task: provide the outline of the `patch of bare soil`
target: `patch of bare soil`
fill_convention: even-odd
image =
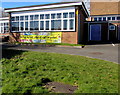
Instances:
[[[46,87],[49,91],[57,93],[74,93],[75,90],[77,90],[77,86],[73,86],[68,84],[64,84],[59,82],[48,82],[47,84],[46,82],[45,89]]]

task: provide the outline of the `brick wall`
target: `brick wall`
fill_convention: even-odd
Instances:
[[[91,8],[90,6],[90,14],[93,15],[100,15],[113,14],[118,14],[119,10],[118,9],[120,8],[119,4],[120,5],[119,3],[120,3],[120,2],[92,2],[90,4]]]
[[[62,32],[62,43],[68,43],[73,44],[77,44],[77,36],[78,36],[77,32]]]

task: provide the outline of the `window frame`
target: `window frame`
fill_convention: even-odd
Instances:
[[[54,31],[52,32],[57,31],[55,32],[60,31],[60,32],[64,31],[62,32],[67,31],[75,31],[75,25],[76,19],[75,18],[76,14],[75,13],[75,9],[73,10],[69,10],[59,11],[45,12],[36,13],[26,14],[23,15],[21,13],[19,17],[20,19],[20,16],[24,16],[24,22],[23,20],[24,24],[24,30],[22,31],[20,29],[20,22],[21,22],[19,19],[19,31],[11,31],[14,32],[26,32],[30,31],[34,32],[37,31],[41,31],[41,32],[44,31]],[[61,20],[61,30],[57,29],[59,30],[52,30],[51,27],[51,21],[53,20]],[[38,25],[39,23],[38,27],[39,25],[38,29],[39,28],[38,30],[33,29],[35,30],[30,30],[30,21],[35,21],[39,21]],[[64,19],[68,20],[67,23],[68,27],[67,25],[67,30],[64,30],[63,27],[64,27],[63,24],[63,20],[66,20]],[[73,24],[73,29],[68,28],[71,26],[69,25],[70,21],[69,23],[70,19],[73,19],[74,23]],[[41,30],[40,26],[40,22],[43,21],[44,23],[44,28],[45,29]],[[46,21],[49,21],[49,30],[47,29],[46,28]],[[67,18],[63,18],[63,13],[67,13],[67,15],[68,13]],[[74,13],[74,17],[72,18],[68,15],[73,12]],[[28,30],[26,30],[25,23],[28,22]],[[34,19],[34,18],[35,15],[39,15],[38,19],[39,18],[38,20],[36,19]],[[51,14],[55,14],[55,18],[52,19],[51,16]],[[48,14],[49,14],[49,19],[46,19],[45,15]],[[43,19],[39,19],[41,18],[40,15],[44,15]],[[61,14],[59,18],[57,14]],[[31,18],[30,16],[34,16],[32,18],[33,18],[33,19],[29,19]],[[16,17],[16,14],[15,16],[13,15],[12,17]],[[28,16],[28,19],[25,18]],[[15,22],[17,21],[13,21],[11,22]]]

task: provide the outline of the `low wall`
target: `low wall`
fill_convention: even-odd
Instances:
[[[10,38],[10,42],[16,42],[14,41],[29,43],[64,43],[77,44],[77,32],[33,32],[29,33],[11,33]]]

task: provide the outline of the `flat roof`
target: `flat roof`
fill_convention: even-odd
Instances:
[[[5,12],[9,12],[7,13],[11,12],[15,12],[28,11],[32,10],[45,9],[55,8],[68,7],[77,5],[81,5],[85,12],[88,17],[89,14],[83,2],[81,1],[78,2],[65,2],[55,3],[47,4],[39,5],[25,6],[21,7],[9,8],[5,8]]]

